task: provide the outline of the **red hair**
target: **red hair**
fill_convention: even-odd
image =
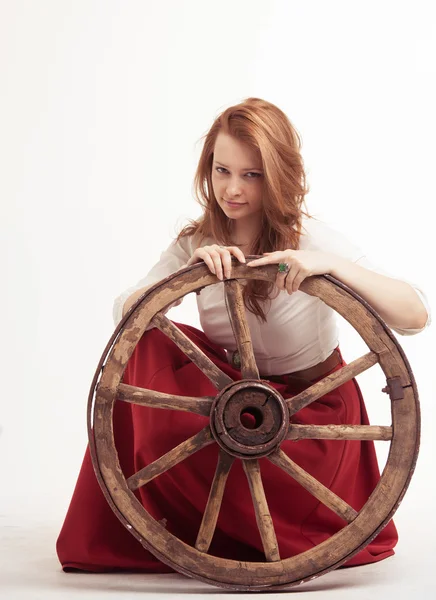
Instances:
[[[218,244],[228,246],[237,245],[232,241],[231,220],[224,213],[218,203],[214,194],[212,184],[212,171],[213,152],[217,136],[220,131],[230,135],[244,143],[256,152],[261,160],[264,173],[262,223],[258,236],[253,242],[253,253],[260,255],[264,252],[299,248],[299,240],[301,232],[302,215],[311,216],[301,208],[305,203],[305,196],[310,189],[307,185],[301,153],[301,139],[285,113],[273,104],[264,100],[250,97],[238,104],[225,109],[215,120],[209,130],[201,139],[205,139],[194,180],[194,189],[197,200],[205,212],[198,220],[193,220],[181,230],[177,237],[177,241],[182,237],[195,234],[199,236],[199,245],[202,239],[212,237]],[[274,283],[258,280],[248,280],[244,288],[244,304],[252,312],[266,322],[265,313],[261,304],[267,300],[274,287]]]

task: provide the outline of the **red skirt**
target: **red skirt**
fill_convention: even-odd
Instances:
[[[56,545],[57,552],[63,571],[134,571],[156,573],[175,572],[140,544],[119,521],[106,501],[95,476],[88,447],[71,502]],[[206,505],[218,458],[218,445],[212,443],[139,489],[140,498],[147,511],[157,520],[166,519],[166,530],[194,547]],[[281,559],[288,558],[318,545],[347,524],[267,458],[260,458],[259,463],[264,487],[276,534]],[[285,440],[280,447],[290,458],[343,499],[357,511],[364,505],[380,478],[374,442],[342,440]],[[209,422],[208,417],[187,412],[138,406],[119,401],[114,406],[114,436],[121,466],[126,478],[199,431]],[[218,392],[211,382],[187,356],[158,329],[154,328],[145,332],[130,358],[123,376],[124,383],[172,394],[194,396],[214,396]],[[265,561],[247,480],[240,460],[235,460],[228,476],[220,513],[209,553],[216,556],[245,561]],[[352,379],[298,412],[292,421],[305,424],[370,424],[358,383]],[[398,536],[392,519],[372,542],[342,566],[347,567],[375,562],[393,555]],[[228,364],[224,349],[210,341],[202,331],[186,324],[175,323],[219,368],[235,380],[240,380],[240,372]],[[270,383],[285,399],[299,393],[298,384]],[[344,361],[329,373],[346,365]]]

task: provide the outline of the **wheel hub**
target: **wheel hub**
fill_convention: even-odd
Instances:
[[[284,438],[289,426],[289,414],[286,403],[280,394],[272,387],[265,383],[254,380],[245,380],[232,383],[221,391],[216,397],[212,406],[210,424],[213,436],[221,447],[234,456],[246,459],[265,456],[274,451]]]

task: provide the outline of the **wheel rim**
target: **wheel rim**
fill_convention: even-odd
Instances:
[[[307,278],[300,286],[301,291],[318,297],[344,317],[356,329],[370,349],[369,353],[333,374],[332,389],[341,385],[341,374],[350,379],[378,362],[386,377],[391,400],[392,427],[362,426],[342,435],[366,435],[370,437],[340,437],[336,439],[390,439],[391,443],[386,464],[377,485],[359,512],[315,486],[280,449],[282,439],[300,439],[307,437],[332,435],[314,426],[289,425],[288,414],[282,410],[285,401],[291,416],[316,398],[316,388],[310,400],[302,393],[286,401],[274,388],[248,379],[258,377],[241,302],[241,287],[237,279],[260,279],[275,281],[276,265],[252,269],[235,263],[232,268],[232,279],[224,283],[232,310],[231,319],[237,313],[241,319],[233,323],[240,341],[243,381],[234,382],[207,359],[192,355],[193,359],[220,391],[215,399],[189,399],[191,411],[206,415],[209,409],[214,411],[210,424],[191,439],[190,452],[217,441],[221,448],[213,485],[214,499],[221,497],[228,473],[235,458],[266,457],[316,493],[325,494],[322,501],[348,521],[348,525],[314,548],[289,558],[279,559],[273,527],[267,522],[258,524],[268,562],[243,562],[207,554],[214,523],[201,527],[195,547],[188,545],[170,533],[148,513],[132,492],[136,483],[133,477],[126,481],[120,467],[114,441],[113,408],[117,397],[123,399],[126,386],[120,383],[125,366],[151,320],[164,333],[171,331],[182,345],[187,341],[174,330],[174,326],[160,311],[186,294],[218,282],[205,265],[200,264],[168,277],[148,290],[122,319],[105,349],[92,382],[88,404],[88,432],[92,460],[98,481],[110,506],[125,527],[157,558],[180,573],[227,589],[260,591],[269,588],[279,589],[299,584],[335,569],[365,547],[387,525],[401,502],[415,468],[419,447],[420,425],[419,401],[414,377],[404,352],[387,326],[369,305],[347,286],[328,275]],[[233,388],[239,390],[254,387],[259,392],[271,394],[282,418],[264,454],[258,454],[259,448],[251,454],[229,444],[227,437],[217,430],[217,423],[223,423],[224,408],[234,395],[227,393]],[[253,497],[260,507],[265,500],[257,460],[242,460]],[[148,472],[144,481],[149,481],[152,474]],[[248,404],[243,400],[241,405],[246,409]]]

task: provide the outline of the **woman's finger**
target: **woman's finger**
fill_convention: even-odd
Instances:
[[[250,261],[246,266],[258,266],[275,263],[284,262],[283,253],[276,251],[278,252],[264,253],[262,257]],[[287,257],[285,262],[288,262]]]
[[[299,287],[303,280],[307,277],[308,273],[305,269],[301,268],[300,269],[293,281],[292,290],[293,292],[298,291]]]
[[[242,263],[246,263],[246,259],[244,254],[241,249],[235,246],[236,247],[229,247],[227,248],[228,250],[233,252],[233,253]]]
[[[293,291],[293,287],[294,281],[300,269],[300,266],[298,262],[294,261],[291,265],[290,271],[288,273],[285,279],[285,290],[289,293],[287,294],[292,294],[294,290]]]
[[[220,253],[224,270],[225,276],[226,278],[230,278],[232,274],[232,254],[239,260],[244,263],[246,262],[245,256],[242,252],[238,247],[221,247],[221,246],[216,249]]]
[[[213,262],[215,269],[216,276],[221,280],[223,279],[223,270],[221,258],[221,255],[218,250],[214,249],[210,251],[210,256]]]
[[[203,248],[198,248],[191,257],[186,265],[194,264],[202,260],[208,267],[210,271],[214,274],[216,274],[214,263],[208,251]]]
[[[230,278],[232,269],[231,256],[232,256],[229,250],[225,248],[220,248],[220,253],[223,267],[225,276],[226,278]]]
[[[196,249],[194,253],[185,265],[188,266],[202,260],[206,263],[211,272],[217,276],[221,281],[223,278],[223,271],[226,278],[230,278],[232,273],[232,254],[242,262],[246,264],[246,258],[242,251],[237,247],[225,247],[216,245],[206,246]]]

